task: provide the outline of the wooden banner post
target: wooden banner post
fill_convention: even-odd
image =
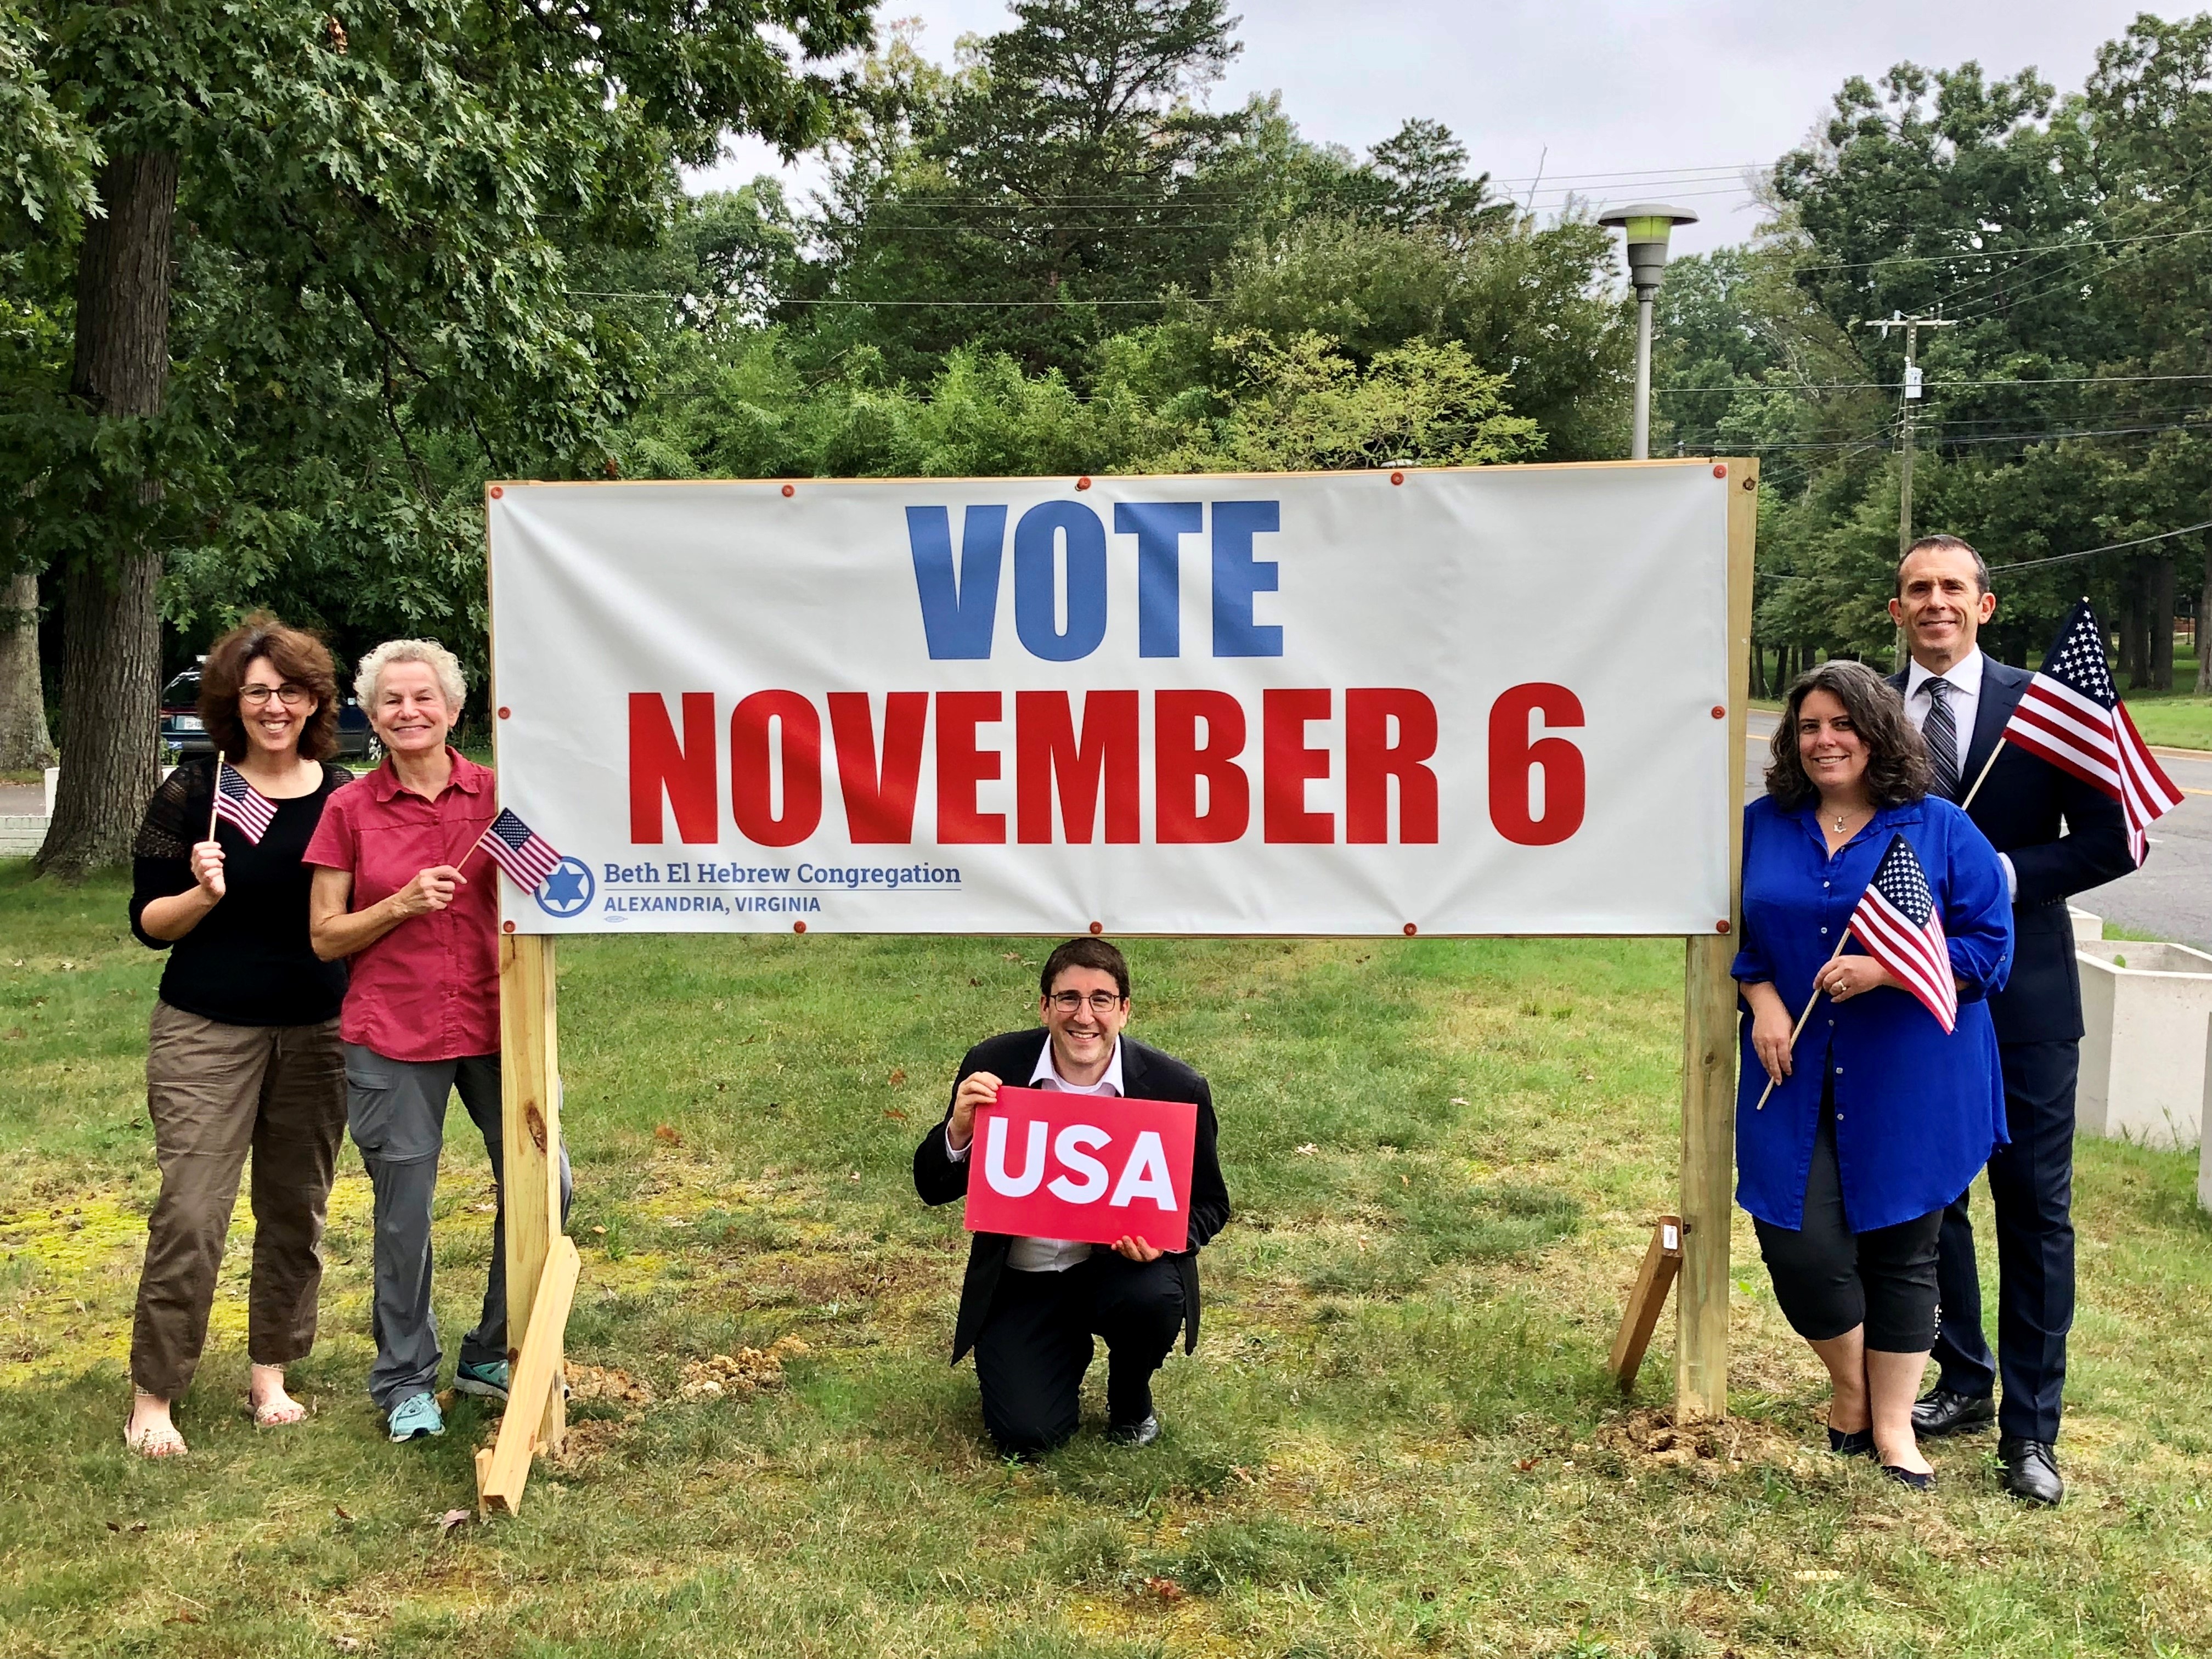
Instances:
[[[1724,461],[1729,480],[1728,633],[1730,914],[1712,935],[1691,938],[1686,945],[1680,1214],[1683,1231],[1675,1370],[1675,1420],[1723,1418],[1727,1414],[1727,1370],[1736,1039],[1736,988],[1729,972],[1740,930],[1741,806],[1745,767],[1753,560],[1757,525],[1759,463],[1749,459]]]
[[[565,1408],[561,1381],[563,1333],[579,1264],[573,1244],[562,1235],[559,1148],[561,1144],[554,939],[547,936],[503,933],[500,942],[505,1239],[508,1322],[509,1401],[495,1445],[477,1455],[479,1508],[518,1508],[533,1451],[558,1452],[565,1437]]]

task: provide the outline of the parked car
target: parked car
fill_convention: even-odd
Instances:
[[[201,672],[197,665],[177,675],[162,690],[159,718],[159,741],[177,760],[212,753],[212,744],[197,708]],[[365,713],[350,696],[341,699],[337,717],[337,758],[374,763],[381,758],[381,748],[375,739]]]

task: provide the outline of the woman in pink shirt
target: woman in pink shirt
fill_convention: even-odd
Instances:
[[[386,641],[362,659],[355,689],[388,756],[382,765],[332,795],[304,858],[315,867],[310,902],[310,939],[319,957],[349,960],[349,982],[339,1019],[347,1073],[348,1125],[374,1186],[374,1327],[379,1351],[368,1382],[394,1442],[444,1432],[435,1394],[442,1355],[431,1306],[431,1219],[448,1097],[457,1089],[500,1178],[502,1149],[499,1014],[497,867],[474,852],[497,811],[494,773],[455,751],[447,740],[463,708],[465,685],[456,658],[434,641]],[[505,1401],[508,1380],[502,1197],[494,1219],[490,1268],[479,1324],[464,1339],[453,1382],[458,1390]],[[561,1171],[564,1212],[571,1179],[564,1148]]]

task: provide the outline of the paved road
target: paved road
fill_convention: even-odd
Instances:
[[[2075,896],[2075,904],[2130,929],[2212,951],[2212,753],[2161,749],[2158,755],[2169,776],[2187,792],[2184,804],[2152,828],[2150,857],[2142,869],[2121,880]],[[1751,713],[1746,778],[1747,797],[1759,792],[1776,715],[1755,710]]]

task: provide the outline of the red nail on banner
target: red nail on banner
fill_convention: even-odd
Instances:
[[[1001,1087],[994,1104],[976,1113],[965,1219],[968,1230],[1110,1244],[1124,1236],[1140,1237],[1155,1249],[1176,1252],[1186,1246],[1197,1108],[1192,1103],[1116,1098],[1024,1088]]]

